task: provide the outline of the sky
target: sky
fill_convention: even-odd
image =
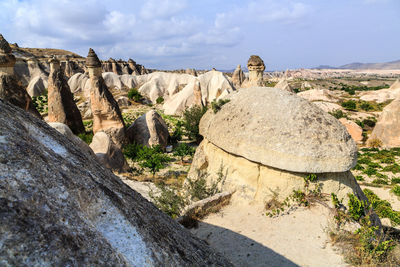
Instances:
[[[281,70],[299,68],[308,68],[324,65],[338,66],[354,62],[386,62],[400,59],[400,0],[243,0],[149,0],[145,1],[125,0],[0,0],[0,32],[11,43],[17,43],[21,47],[55,48],[66,49],[86,57],[89,47],[93,48],[101,59],[113,58],[126,60],[130,57],[147,68],[168,69],[184,69],[188,68],[229,70],[234,68],[239,64],[245,66],[250,55],[259,55],[264,61],[267,70]]]

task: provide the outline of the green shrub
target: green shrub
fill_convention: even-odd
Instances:
[[[169,158],[164,155],[160,153],[154,153],[141,160],[141,161],[139,164],[140,166],[144,168],[148,168],[153,175],[153,178],[156,172],[157,172],[164,167],[164,163],[169,161]]]
[[[357,163],[353,169],[356,170],[361,170],[365,169],[361,164]]]
[[[135,88],[131,88],[128,92],[128,97],[129,99],[133,99],[135,102],[139,102],[142,101],[143,98],[139,91]]]
[[[82,133],[78,134],[78,137],[86,143],[89,144],[92,142],[93,136],[93,132],[84,132],[86,133]]]
[[[387,185],[389,184],[388,181],[387,181],[383,179],[382,179],[378,178],[380,179],[375,179],[371,182],[374,184]]]
[[[363,217],[365,216],[365,207],[364,203],[357,198],[354,194],[348,194],[349,199],[348,204],[349,209],[348,213],[351,219],[358,221]]]
[[[331,112],[328,113],[330,114],[336,118],[338,119],[343,118],[347,118],[347,116],[343,111],[338,109],[339,110],[334,110]]]
[[[349,101],[345,101],[341,104],[342,106],[343,107],[348,110],[356,110],[356,102],[353,100],[347,100]]]
[[[392,172],[394,174],[400,173],[400,165],[396,163],[395,163],[391,165],[389,165],[384,167],[383,170],[385,172]]]
[[[364,119],[363,122],[363,124],[368,126],[369,127],[373,128],[374,127],[376,123],[376,118],[375,120],[367,118],[368,119]]]
[[[394,184],[400,184],[400,178],[396,177],[395,177],[391,179],[391,183]]]
[[[370,103],[366,102],[362,102],[360,105],[360,108],[365,111],[369,111],[374,109],[374,108]]]
[[[207,178],[210,175],[199,170],[197,170],[198,174],[197,177],[199,177],[195,180],[187,179],[187,191],[191,200],[196,201],[204,199],[214,195],[221,192],[219,188],[220,184],[222,186],[226,180],[226,176],[223,172],[223,165],[221,164],[220,168],[217,174],[217,179],[212,184],[207,184]]]
[[[370,190],[368,189],[364,189],[363,191],[377,215],[381,218],[388,218],[390,219],[392,224],[396,225],[400,224],[400,212],[396,211],[393,210],[391,205],[388,201],[380,199],[377,195]]]
[[[174,130],[170,136],[170,139],[172,143],[177,143],[177,142],[182,140],[182,137],[184,133],[182,127],[182,122],[180,121],[178,121],[174,129]]]
[[[186,131],[187,136],[191,139],[196,141],[198,143],[202,140],[202,136],[199,133],[199,126],[200,120],[204,114],[207,110],[207,107],[194,106],[184,111],[183,116],[184,122],[183,120],[183,125]]]
[[[214,100],[215,101],[212,101],[211,105],[212,111],[213,109],[214,114],[218,112],[221,108],[224,105],[229,102],[231,101],[228,99],[219,99],[218,101]]]
[[[157,98],[156,101],[157,104],[162,104],[164,102],[164,98],[161,96]]]
[[[125,156],[126,157],[130,159],[135,160],[137,156],[139,150],[142,149],[142,145],[136,144],[137,143],[133,143],[131,144],[125,145],[123,149],[123,153]]]
[[[377,172],[377,170],[373,168],[368,167],[367,169],[363,170],[363,174],[364,173],[370,177],[371,176],[376,174]]]
[[[396,196],[400,196],[400,186],[399,185],[395,185],[391,190],[391,192],[393,192]]]
[[[362,177],[364,176],[359,175],[354,177],[356,178],[355,179],[358,181],[364,181],[366,180]]]
[[[195,150],[194,148],[190,146],[185,143],[180,143],[175,149],[173,154],[176,156],[179,156],[181,160],[182,163],[185,156],[193,156],[195,152]]]
[[[179,194],[176,189],[171,188],[163,184],[159,184],[161,185],[157,185],[161,192],[159,196],[155,196],[153,192],[151,190],[149,195],[153,199],[154,203],[159,209],[173,218],[177,218],[180,214],[185,206],[185,202],[184,197]]]
[[[382,166],[377,163],[373,162],[370,162],[367,164],[368,168],[375,168],[373,169],[378,168],[382,168]]]
[[[41,113],[48,113],[48,98],[47,89],[44,94],[39,96],[33,96],[32,99],[33,104],[40,114]]]

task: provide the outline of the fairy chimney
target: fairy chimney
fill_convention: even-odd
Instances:
[[[60,67],[60,61],[54,57],[49,61],[50,67],[50,71],[48,83],[48,122],[57,122],[62,123],[68,126],[72,132],[76,134],[83,133],[85,130],[80,112],[75,103],[70,89],[66,79],[63,71]]]
[[[16,60],[8,43],[0,33],[0,100],[6,101],[27,111],[40,118],[41,116],[34,106],[31,98],[25,89],[17,79],[14,73],[14,67]]]
[[[93,49],[90,48],[86,61],[86,66],[87,66],[91,83],[90,96],[91,104],[91,108],[93,116],[93,131],[94,133],[102,131],[109,135],[115,144],[121,147],[125,142],[125,126],[118,104],[106,86],[102,74],[101,63]]]
[[[241,65],[238,65],[236,69],[234,71],[232,77],[232,81],[235,87],[240,87],[243,82],[245,78],[244,74],[241,68]]]
[[[249,59],[247,65],[249,72],[249,81],[254,83],[254,82],[258,83],[262,81],[263,77],[264,69],[265,71],[265,66],[263,61],[260,57],[256,55],[252,55]]]
[[[131,70],[131,74],[134,75],[140,75],[140,74],[136,66],[136,62],[131,59],[128,60],[128,65]]]

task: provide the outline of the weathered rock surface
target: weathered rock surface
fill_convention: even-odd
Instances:
[[[169,134],[167,125],[160,115],[155,111],[151,110],[134,121],[134,123],[129,127],[127,131],[127,135],[130,141],[150,147],[153,146],[160,145],[164,150],[168,143]]]
[[[91,85],[90,94],[91,109],[93,116],[93,132],[95,133],[102,131],[108,134],[116,145],[120,147],[126,142],[125,129],[124,123],[118,104],[106,86],[101,74],[101,64],[94,51],[90,48],[87,60],[87,66],[89,70],[90,81]]]
[[[94,155],[94,154],[91,148],[81,139],[75,135],[73,133],[68,126],[62,123],[56,122],[49,122],[48,124],[53,128],[63,135],[67,137],[68,139],[84,153],[88,154],[89,155]]]
[[[85,130],[80,112],[75,103],[73,95],[71,91],[65,78],[63,70],[60,68],[60,64],[58,60],[52,59],[50,63],[51,69],[49,76],[48,97],[48,122],[59,122],[65,124],[76,134],[85,132]]]
[[[85,74],[81,73],[76,73],[68,80],[68,84],[72,93],[84,92],[84,95],[87,97],[91,96],[90,95],[90,81],[89,77]]]
[[[117,102],[120,107],[126,107],[132,105],[132,104],[129,99],[130,98],[124,97],[126,96],[122,96],[118,98],[117,97]]]
[[[345,118],[340,118],[339,120],[346,128],[348,132],[354,140],[355,142],[359,144],[362,143],[363,138],[362,134],[363,130],[362,129],[359,125],[352,121]]]
[[[97,132],[93,137],[90,147],[98,158],[101,163],[108,168],[117,171],[125,171],[128,169],[128,165],[120,148],[112,142],[111,138],[104,132]]]
[[[357,148],[354,141],[340,122],[332,116],[324,112],[308,101],[288,92],[275,88],[267,88],[257,87],[239,91],[229,95],[230,102],[222,106],[221,110],[215,114],[211,111],[207,112],[200,122],[200,134],[216,146],[232,154],[243,157],[252,161],[283,170],[298,172],[318,173],[333,172],[344,172],[349,170],[356,164],[357,154]]]
[[[367,143],[374,139],[379,139],[382,143],[382,147],[400,147],[400,98],[397,98],[384,108],[370,136]]]
[[[223,177],[222,191],[235,191],[232,200],[234,204],[246,202],[247,203],[252,202],[262,204],[273,198],[282,201],[293,193],[293,190],[304,189],[304,178],[307,174],[303,173],[287,171],[264,165],[254,161],[251,161],[243,157],[229,153],[213,144],[206,139],[204,139],[196,150],[188,177],[193,180],[199,179],[203,172],[207,174],[207,182],[211,184],[217,182],[220,177],[221,169]],[[321,173],[317,174],[323,193],[331,194],[332,192],[336,194],[341,198],[345,199],[344,203],[347,203],[348,193],[353,193],[360,197],[365,197],[355,179],[350,171],[336,173]],[[297,150],[293,146],[291,150]]]
[[[0,33],[0,99],[6,101],[27,111],[40,118],[41,116],[34,106],[31,98],[27,92],[17,80],[14,74],[14,66],[16,61],[15,57],[11,53],[11,49],[8,43]]]
[[[112,72],[105,72],[107,73],[102,73],[102,76],[106,85],[109,89],[114,89],[121,90],[122,86],[121,79],[120,81],[120,76]]]
[[[317,101],[315,102],[311,102],[315,105],[321,109],[326,112],[332,112],[336,110],[341,110],[344,108],[339,105],[335,103],[321,101]]]
[[[399,97],[400,97],[400,81],[396,80],[388,89],[383,89],[372,91],[361,92],[360,95],[360,99],[366,101],[374,101],[378,103],[383,103],[387,101],[395,99]]]
[[[0,100],[0,185],[0,231],[2,236],[0,255],[2,264],[8,266],[103,266],[107,265],[122,266],[232,266],[223,256],[212,251],[204,242],[200,241],[166,215],[157,210],[154,205],[147,201],[136,192],[132,190],[110,171],[101,166],[93,157],[84,154],[75,147],[70,145],[70,141],[42,121],[15,107]]]

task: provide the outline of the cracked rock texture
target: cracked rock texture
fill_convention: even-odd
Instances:
[[[93,156],[82,153],[71,141],[41,120],[14,106],[0,100],[0,231],[1,235],[0,250],[0,266],[171,266],[230,266],[229,262],[213,251],[203,242],[197,239],[167,216],[159,211],[149,202],[132,190],[110,171],[101,166]]]

